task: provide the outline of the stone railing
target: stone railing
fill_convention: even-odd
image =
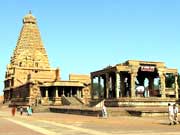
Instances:
[[[62,100],[62,104],[65,105],[70,105],[71,104],[65,96],[61,96]]]
[[[85,104],[81,99],[76,96],[72,96],[77,100],[82,104]]]

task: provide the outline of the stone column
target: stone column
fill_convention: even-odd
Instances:
[[[77,87],[76,95],[79,99],[79,89]]]
[[[101,79],[99,75],[98,77],[98,94],[99,100],[101,97]]]
[[[54,104],[52,105],[62,105],[61,97],[59,97],[58,92],[58,87],[55,87],[55,97],[53,98]]]
[[[145,90],[146,94],[145,93],[146,97],[150,97],[151,96],[150,93],[153,89],[154,91],[154,78],[150,77],[147,79],[149,80],[149,84],[147,85],[149,85],[148,90]]]
[[[165,74],[161,72],[159,73],[160,79],[161,86],[160,84],[161,92],[161,98],[165,98],[166,97],[165,90]]]
[[[150,78],[152,77],[148,78],[149,80],[149,89],[152,89],[150,90],[154,89],[154,78]]]
[[[109,96],[109,87],[110,89],[109,83],[110,85],[109,80],[109,75],[110,74],[106,73],[106,97],[108,100]]]
[[[175,95],[177,100],[179,98],[178,89],[178,81],[177,83],[178,79],[178,75],[176,73],[175,78]]]
[[[72,89],[71,87],[70,93],[70,97],[72,97]]]
[[[9,85],[8,83],[9,87],[11,87],[11,80],[8,80]]]
[[[49,105],[49,99],[48,88],[45,88],[45,96],[42,101],[42,104],[45,105]]]
[[[82,90],[79,91],[80,98],[82,98]]]
[[[116,74],[116,98],[119,98],[120,88],[120,73],[118,71]]]
[[[135,97],[135,81],[136,73],[132,72],[134,73],[131,73],[131,85],[130,89],[131,97]]]
[[[103,84],[103,98],[106,98],[106,81],[105,76],[102,76]]]
[[[94,82],[93,77],[91,74],[91,99],[94,99],[94,94],[93,85],[94,83],[93,80]]]
[[[11,98],[11,93],[12,91],[10,89],[8,92],[7,90],[8,100],[8,101],[11,100],[12,96]]]
[[[59,97],[58,92],[58,87],[56,87],[55,90],[55,97]]]
[[[64,87],[63,89],[63,97],[64,95]]]
[[[45,93],[45,97],[49,97],[48,92],[48,88],[46,88]]]

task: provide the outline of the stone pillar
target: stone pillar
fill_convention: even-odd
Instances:
[[[110,85],[109,80],[109,75],[110,74],[106,73],[106,97],[108,100],[109,96],[109,90],[110,86],[108,85]]]
[[[105,76],[102,76],[103,84],[103,98],[106,98],[106,81]]]
[[[149,85],[147,90],[145,90],[145,97],[150,97],[151,95],[150,94],[153,89],[154,91],[154,78],[150,77],[147,79],[149,80],[149,84],[147,85]]]
[[[119,98],[120,88],[120,73],[117,72],[116,75],[116,98]]]
[[[178,75],[176,73],[175,78],[175,96],[177,100],[179,98],[178,89]]]
[[[165,90],[165,86],[166,88],[165,83],[165,74],[161,72],[159,73],[160,79],[161,86],[160,84],[161,92],[161,98],[165,98],[166,97]]]
[[[59,97],[58,92],[58,87],[56,87],[55,90],[55,97]]]
[[[71,87],[70,93],[70,97],[72,97],[72,89]]]
[[[93,77],[91,74],[91,99],[94,99],[93,92],[94,94],[93,85],[94,84],[93,80],[94,82]]]
[[[45,93],[45,97],[49,97],[48,92],[48,88],[46,88]]]
[[[99,100],[101,97],[101,79],[99,75],[98,77],[98,94]]]
[[[131,88],[130,89],[131,97],[135,97],[135,81],[136,73],[132,72],[134,73],[131,73]]]
[[[80,98],[82,98],[82,90],[79,91]]]
[[[45,105],[49,105],[49,99],[48,88],[46,88],[45,91],[45,96],[42,101],[42,104]]]
[[[54,104],[52,105],[62,105],[61,97],[59,97],[58,92],[58,87],[55,87],[55,97],[53,98]]]
[[[11,93],[12,91],[10,89],[8,92],[7,90],[8,100],[8,101],[11,100],[12,96],[11,98]]]
[[[8,83],[9,87],[11,87],[11,80],[8,80],[9,85]]]
[[[64,93],[64,87],[63,90],[63,96],[65,96]]]
[[[150,78],[152,77],[148,78],[149,80],[149,89],[153,90],[154,88],[154,78]]]
[[[79,99],[79,89],[77,87],[76,95]]]

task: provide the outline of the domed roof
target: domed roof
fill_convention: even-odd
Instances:
[[[24,25],[26,23],[28,23],[36,24],[36,19],[32,14],[30,10],[29,13],[25,16],[24,16],[23,21]]]

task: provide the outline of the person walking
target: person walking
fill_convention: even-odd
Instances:
[[[12,108],[12,116],[15,116],[16,111],[16,107],[15,104]]]
[[[168,115],[169,121],[169,125],[173,125],[174,123],[174,112],[173,107],[169,102],[168,105]]]
[[[177,107],[175,103],[173,106],[174,118],[174,124],[179,124],[178,119],[178,105]]]
[[[23,113],[23,107],[21,105],[20,110],[20,114],[22,117]]]
[[[107,111],[106,107],[104,103],[104,102],[103,100],[102,112],[102,116],[103,118],[107,118]]]
[[[26,110],[27,112],[28,117],[30,115],[29,110],[29,106],[27,106]]]
[[[32,113],[32,107],[30,105],[29,110],[29,114],[31,117]]]

